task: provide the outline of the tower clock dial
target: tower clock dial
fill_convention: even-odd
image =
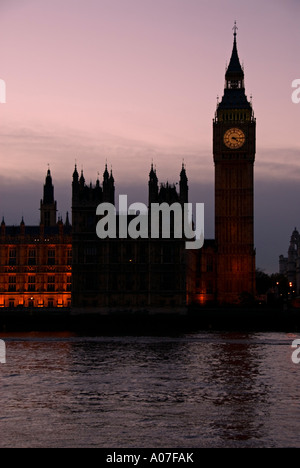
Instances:
[[[231,149],[237,149],[241,147],[244,144],[245,140],[245,135],[243,131],[241,129],[237,128],[231,128],[225,132],[224,137],[224,142],[227,147]]]

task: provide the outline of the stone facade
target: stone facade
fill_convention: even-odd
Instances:
[[[41,203],[41,221],[39,226],[26,226],[23,218],[19,226],[6,226],[3,218],[0,231],[0,308],[55,308],[70,307],[71,303],[72,271],[72,244],[71,227],[68,218],[64,224],[62,220],[56,221],[56,205],[52,189],[52,196],[48,197],[48,190],[52,183],[50,171],[48,171],[44,192],[44,197]]]

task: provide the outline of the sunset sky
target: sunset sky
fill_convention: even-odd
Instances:
[[[212,152],[212,124],[218,96],[222,98],[226,63],[230,58],[233,41],[232,27],[236,19],[238,28],[237,40],[239,56],[244,65],[246,94],[252,96],[257,125],[257,148],[255,168],[255,243],[257,251],[257,266],[269,273],[278,271],[278,255],[287,253],[290,235],[295,226],[300,227],[300,105],[292,102],[292,81],[300,77],[300,0],[113,0],[0,0],[0,78],[5,80],[7,89],[6,104],[0,104],[0,213],[8,224],[19,224],[23,215],[26,224],[37,224],[39,220],[39,203],[49,163],[52,174],[59,213],[65,218],[66,211],[71,211],[71,184],[75,160],[80,170],[83,166],[86,181],[95,183],[99,171],[101,179],[106,161],[113,170],[117,194],[128,194],[130,201],[147,202],[148,176],[152,160],[156,167],[159,181],[178,182],[183,159],[186,165],[190,191],[190,202],[205,202],[205,237],[214,238],[214,172]]]

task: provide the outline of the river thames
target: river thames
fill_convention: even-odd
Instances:
[[[193,448],[300,447],[300,365],[292,361],[292,342],[300,335],[284,333],[199,332],[174,336],[90,336],[78,336],[66,333],[42,333],[0,334],[6,345],[6,364],[0,364],[1,391],[0,447],[131,448]]]

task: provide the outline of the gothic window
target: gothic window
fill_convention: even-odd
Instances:
[[[12,292],[16,291],[16,277],[15,275],[11,275],[10,277],[9,275],[9,284],[8,289],[11,293]]]
[[[54,275],[50,275],[49,277],[48,275],[47,291],[55,291],[55,277]]]
[[[71,275],[68,275],[67,278],[67,291],[71,291],[72,287],[72,279]]]
[[[9,265],[16,265],[16,249],[10,249],[9,252]]]
[[[67,264],[70,265],[72,264],[72,250],[70,249],[68,249],[67,254]]]
[[[28,265],[36,265],[36,250],[34,249],[29,249],[28,254]]]
[[[55,249],[49,249],[48,252],[48,265],[55,265]]]
[[[29,276],[28,279],[28,291],[35,291],[36,285],[36,280],[35,276]]]

